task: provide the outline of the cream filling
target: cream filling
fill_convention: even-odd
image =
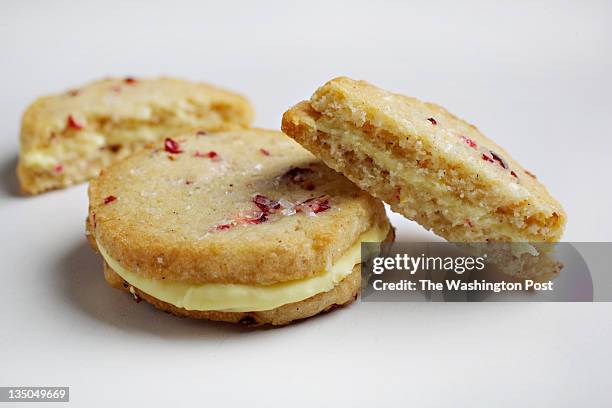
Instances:
[[[111,257],[97,240],[97,246],[107,264],[128,283],[155,298],[186,310],[243,312],[270,310],[286,304],[302,301],[317,294],[329,291],[345,278],[352,273],[354,266],[361,262],[361,242],[382,242],[388,234],[389,226],[372,228],[361,235],[355,243],[330,267],[313,277],[264,286],[260,285],[208,283],[202,284],[193,284],[146,278],[124,268],[115,260]]]
[[[22,152],[22,159],[24,167],[35,168],[48,169],[60,163],[64,163],[84,158],[89,158],[97,153],[100,149],[106,145],[105,139],[103,135],[96,132],[83,130],[75,133],[71,138],[51,143],[48,147],[38,148]]]

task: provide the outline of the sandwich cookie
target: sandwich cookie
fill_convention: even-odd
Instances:
[[[182,316],[257,325],[262,324],[283,325],[354,301],[360,289],[360,242],[392,241],[394,235],[381,202],[358,188],[342,175],[330,169],[298,144],[280,132],[261,130],[240,130],[206,135],[186,134],[157,143],[109,167],[89,184],[88,239],[103,257],[105,278],[111,286],[129,291],[137,300],[143,299],[160,309]]]
[[[342,173],[364,190],[389,204],[391,208],[449,241],[462,242],[517,242],[521,243],[556,242],[561,238],[566,220],[564,210],[532,173],[525,169],[501,147],[481,133],[476,127],[455,116],[442,107],[407,96],[388,92],[366,82],[340,77],[330,81],[318,89],[309,100],[299,103],[285,112],[282,122],[283,131],[321,159],[329,166]],[[521,276],[542,277],[558,272],[558,264],[554,263],[538,269],[537,246],[528,244],[523,247],[514,246],[512,250],[516,263],[525,266],[517,273]]]

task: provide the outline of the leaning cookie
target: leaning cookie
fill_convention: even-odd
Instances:
[[[238,94],[205,84],[169,78],[147,79],[123,78],[110,78],[93,82],[63,93],[42,97],[30,105],[23,116],[20,140],[20,151],[17,172],[23,192],[30,194],[36,194],[47,190],[61,188],[84,181],[97,175],[100,169],[140,148],[146,143],[171,134],[193,129],[204,131],[216,131],[246,127],[251,123],[253,112],[249,102]]]
[[[332,167],[345,175],[363,189],[388,203],[392,209],[417,222],[450,241],[463,242],[554,242],[560,240],[567,217],[561,206],[533,174],[526,170],[502,148],[486,137],[475,127],[458,118],[439,106],[382,90],[366,82],[340,77],[330,81],[316,91],[309,101],[301,102],[285,112],[282,122],[282,130]],[[511,248],[515,254],[516,274],[522,276],[549,276],[558,272],[559,266],[540,268],[525,268],[526,262],[538,253],[538,245]]]
[[[362,188],[388,203],[395,210],[451,241],[483,242],[488,241],[544,242],[558,241],[562,234],[566,216],[561,206],[535,177],[521,166],[503,149],[472,126],[439,106],[382,90],[364,81],[355,81],[348,78],[336,78],[318,89],[308,102],[299,103],[283,115],[282,130],[318,156],[331,167],[344,174]]]
[[[345,177],[330,169],[292,140],[279,132],[260,130],[241,130],[205,135],[188,134],[161,142],[109,167],[90,183],[89,193],[90,205],[87,226],[89,240],[104,258],[106,280],[112,286],[127,290],[137,299],[143,299],[161,309],[177,315],[232,322],[281,325],[311,316],[352,301],[360,289],[360,242],[393,240],[393,233],[382,203],[359,189]]]

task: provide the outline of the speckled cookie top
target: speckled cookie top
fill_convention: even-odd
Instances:
[[[330,169],[295,142],[279,132],[259,130],[246,130],[213,134],[192,134],[168,139],[110,167],[89,184],[90,204],[88,231],[124,267],[148,277],[196,282],[252,283],[267,284],[310,276],[319,273],[352,245],[360,234],[376,225],[387,225],[383,204],[361,191],[343,176]]]
[[[170,125],[174,123],[184,125],[190,122],[197,124],[203,117],[213,111],[221,120],[248,127],[253,117],[253,111],[248,101],[238,94],[204,83],[164,77],[152,79],[128,77],[124,78],[109,78],[96,81],[56,94],[40,97],[25,112],[22,125],[22,149],[28,150],[32,146],[46,143],[49,135],[67,130],[87,130],[91,127],[103,127],[110,123],[122,122],[124,126],[136,126],[143,123],[150,125]],[[31,137],[37,134],[41,139]]]

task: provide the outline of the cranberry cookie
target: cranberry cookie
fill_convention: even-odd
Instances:
[[[97,175],[101,169],[116,160],[126,156],[146,143],[193,128],[205,131],[216,131],[249,126],[253,116],[252,108],[244,97],[206,84],[168,78],[151,79],[113,78],[96,81],[63,93],[39,98],[29,106],[23,117],[20,141],[21,145],[17,171],[22,190],[29,194],[36,194],[47,190],[65,187],[88,179]]]
[[[566,220],[565,211],[535,176],[510,157],[506,151],[485,136],[474,126],[458,118],[440,106],[380,89],[366,82],[340,77],[330,81],[316,91],[309,101],[300,102],[285,113],[282,122],[283,131],[300,143],[331,167],[342,173],[364,190],[388,203],[392,209],[415,221],[451,242],[505,242],[513,244],[490,247],[479,246],[475,251],[487,250],[491,260],[506,274],[519,278],[546,280],[558,273],[563,265],[549,256],[553,247],[542,243],[556,242],[561,238]]]
[[[360,242],[392,240],[393,234],[382,203],[361,190],[343,176],[330,169],[295,142],[279,132],[262,130],[239,130],[205,135],[185,134],[158,143],[108,167],[90,183],[87,228],[89,240],[104,258],[106,280],[113,286],[129,291],[137,299],[143,299],[161,309],[180,315],[206,319],[245,323],[282,325],[351,302],[360,291]]]

